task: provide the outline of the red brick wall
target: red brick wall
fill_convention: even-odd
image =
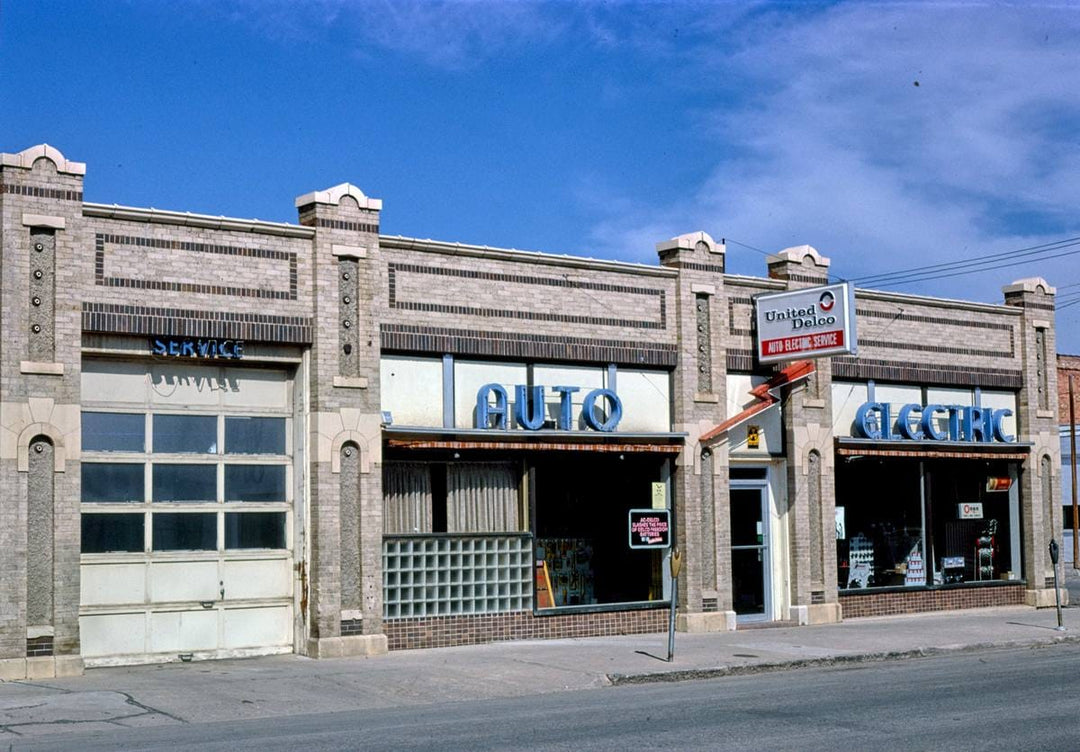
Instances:
[[[1058,413],[1060,425],[1068,425],[1069,419],[1068,393],[1069,387],[1069,373],[1073,375],[1074,399],[1075,397],[1074,414],[1080,423],[1080,356],[1066,355],[1057,355],[1058,381]]]
[[[383,626],[390,650],[442,647],[528,639],[556,639],[665,632],[668,627],[668,608],[643,610],[581,614],[568,614],[538,617],[528,612],[484,615],[397,619],[384,621]]]
[[[864,593],[838,596],[844,619],[853,618],[960,609],[1014,605],[1024,605],[1024,584],[1002,586],[910,591],[904,592]]]

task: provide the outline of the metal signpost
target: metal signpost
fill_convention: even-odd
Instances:
[[[662,508],[629,510],[629,545],[630,549],[671,548],[671,535],[670,510]],[[677,600],[677,589],[678,575],[681,568],[681,553],[677,547],[672,549],[669,559],[672,580],[671,601],[669,611],[668,662],[672,662],[674,649],[675,615]]]

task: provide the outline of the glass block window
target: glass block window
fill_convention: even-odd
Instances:
[[[470,537],[386,537],[383,544],[384,618],[395,618],[530,611],[532,607],[533,548],[531,537],[523,535],[503,536],[493,535]]]

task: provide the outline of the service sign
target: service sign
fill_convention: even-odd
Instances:
[[[756,342],[758,362],[773,363],[843,354],[857,354],[857,345],[854,295],[854,288],[848,283],[835,284],[778,293],[761,294],[755,298]]]
[[[652,548],[667,548],[671,546],[670,535],[670,510],[664,509],[630,509],[629,514],[629,545],[631,549]]]

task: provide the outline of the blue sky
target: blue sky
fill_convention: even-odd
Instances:
[[[82,2],[7,0],[0,9],[0,150],[12,152],[46,141],[87,166],[86,200],[295,222],[294,197],[347,181],[384,202],[383,233],[655,263],[655,242],[698,229],[729,240],[729,270],[764,275],[764,252],[807,242],[832,260],[834,277],[848,278],[996,253],[1080,235],[1080,4],[916,3],[348,2],[344,0],[223,0]],[[1059,287],[1060,300],[1080,294],[1080,254],[893,289],[1000,303],[1001,285],[1037,274]],[[1058,313],[1059,351],[1080,353],[1080,304]]]

